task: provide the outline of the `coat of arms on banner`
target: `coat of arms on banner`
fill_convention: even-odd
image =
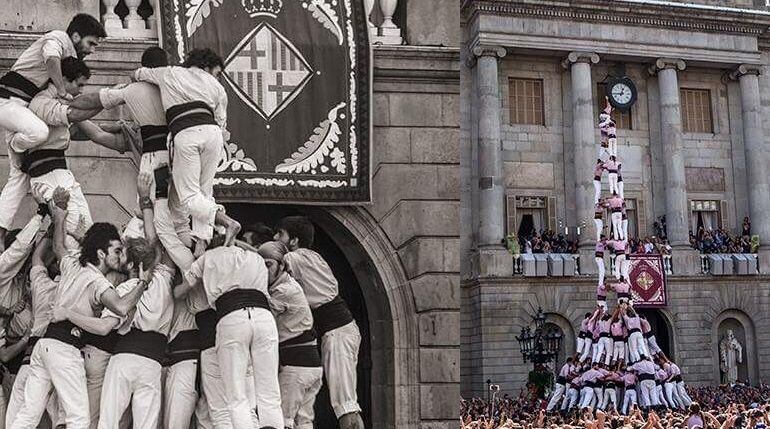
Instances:
[[[659,255],[648,255],[630,255],[629,280],[631,284],[631,292],[634,306],[645,307],[664,307],[667,303],[665,270],[664,272],[662,257]]]
[[[264,201],[339,203],[366,202],[370,200],[370,176],[369,156],[371,64],[367,25],[360,2],[355,0],[163,0],[163,47],[180,61],[190,49],[207,47],[216,50],[226,64],[221,81],[228,94],[228,128],[231,134],[215,180],[215,191],[221,197],[254,198]]]

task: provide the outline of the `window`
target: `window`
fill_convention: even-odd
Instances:
[[[710,200],[690,200],[691,220],[691,230],[696,234],[702,228],[706,230],[716,230],[722,226],[722,217],[720,201]]]
[[[632,129],[632,121],[631,108],[626,112],[622,112],[619,110],[615,110],[613,113],[613,119],[615,120],[617,129]],[[605,106],[605,98],[606,84],[602,83],[598,83],[597,88],[598,112],[601,112]]]
[[[710,91],[702,89],[686,89],[682,88],[680,92],[681,113],[684,132],[697,133],[713,133],[712,114],[710,96]]]
[[[527,79],[509,78],[510,124],[521,124],[544,125],[543,90],[543,81],[536,79]]]

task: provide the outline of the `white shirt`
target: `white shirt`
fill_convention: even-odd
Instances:
[[[123,104],[125,104],[133,120],[141,126],[148,125],[166,125],[165,112],[162,105],[160,91],[157,86],[146,82],[135,82],[120,88],[104,88],[99,91],[99,96],[101,103],[105,109],[111,109]]]
[[[269,297],[268,286],[268,272],[264,261],[260,255],[255,252],[247,251],[235,246],[222,246],[207,251],[191,265],[190,270],[184,275],[189,284],[193,285],[202,279],[208,302],[211,307],[216,309],[215,303],[218,298],[227,292],[236,289],[253,289],[264,293],[265,297]]]
[[[45,64],[48,59],[55,58],[77,57],[77,52],[69,36],[66,32],[59,30],[54,30],[43,35],[22,52],[11,68],[11,70],[20,74],[32,82],[39,88],[45,85],[49,78],[48,72]]]
[[[20,231],[13,243],[0,256],[0,306],[9,307],[17,303],[23,295],[26,279],[17,279],[17,275],[23,266],[33,247],[33,241],[41,225],[42,219],[41,215],[34,215],[24,228]]]
[[[106,290],[113,287],[109,280],[105,277],[97,267],[90,263],[83,267],[79,261],[79,253],[64,256],[60,263],[61,278],[55,293],[54,306],[61,306],[85,316],[96,317],[101,314],[103,307],[101,296]]]
[[[174,270],[164,264],[159,264],[154,269],[153,275],[147,289],[142,295],[135,308],[124,317],[119,316],[108,309],[104,311],[103,317],[113,317],[120,320],[120,324],[117,330],[120,335],[124,335],[134,328],[144,331],[152,331],[168,336],[170,331],[173,313],[173,304],[172,281],[174,274]],[[133,278],[127,280],[116,287],[116,291],[121,298],[139,286],[139,278]]]
[[[34,150],[47,149],[54,149],[65,150],[69,147],[70,141],[70,124],[67,114],[69,107],[67,103],[58,97],[55,86],[49,85],[48,87],[37,94],[29,104],[29,109],[49,126],[49,132],[48,139],[43,143],[35,147]]]
[[[313,319],[311,311],[306,298],[300,285],[288,273],[283,273],[269,288],[270,297],[269,298],[270,307],[275,317],[280,342],[293,338],[312,328],[313,324]]]
[[[55,292],[58,286],[58,280],[51,280],[45,267],[41,266],[33,266],[30,271],[30,280],[33,321],[32,327],[31,336],[40,337],[44,335],[49,323],[51,306]]]
[[[227,111],[227,96],[224,88],[218,80],[211,74],[197,67],[190,67],[169,66],[165,67],[149,68],[142,67],[135,71],[136,80],[153,83],[158,86],[160,90],[163,107],[165,111],[174,106],[194,101],[203,101],[211,107],[216,121],[222,129],[226,129]]]
[[[303,247],[285,254],[284,259],[292,275],[302,287],[311,308],[315,309],[324,304],[329,302],[338,295],[338,283],[326,261],[317,252]]]

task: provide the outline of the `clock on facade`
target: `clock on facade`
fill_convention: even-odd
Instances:
[[[615,108],[622,111],[627,111],[635,102],[637,98],[637,90],[632,80],[627,77],[622,77],[618,78],[611,78],[606,84],[606,95],[609,99],[611,105]]]

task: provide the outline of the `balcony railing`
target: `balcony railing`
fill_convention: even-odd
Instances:
[[[701,274],[718,275],[759,275],[758,266],[757,254],[700,254]]]
[[[100,0],[104,11],[101,20],[109,37],[119,38],[158,39],[159,23],[159,0]],[[394,21],[394,16],[399,7],[399,0],[363,0],[369,26],[371,44],[398,45],[403,44],[402,30]]]

